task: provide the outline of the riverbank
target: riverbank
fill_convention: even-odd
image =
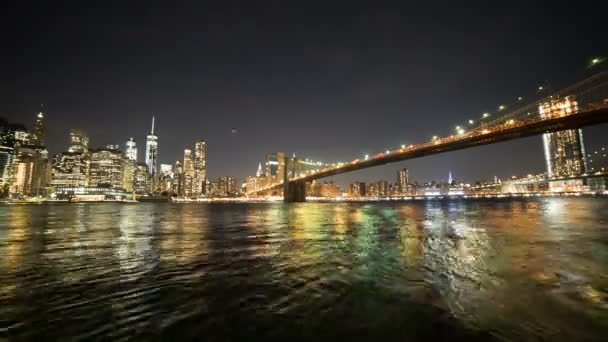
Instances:
[[[464,200],[487,199],[507,199],[530,198],[580,197],[599,198],[608,198],[608,192],[565,192],[561,193],[545,192],[540,193],[520,193],[498,194],[480,194],[462,195],[410,196],[378,197],[337,197],[333,198],[323,197],[307,197],[306,202],[375,202],[398,201],[450,200],[459,199]],[[140,197],[134,200],[81,200],[77,201],[37,198],[0,200],[0,204],[39,204],[70,203],[134,203],[157,202],[184,203],[263,203],[282,202],[283,198],[279,196],[267,197],[201,198],[189,199],[191,198],[185,198],[154,196],[148,197]]]

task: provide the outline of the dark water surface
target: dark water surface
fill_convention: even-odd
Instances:
[[[341,337],[382,341],[446,339],[533,341],[605,341],[608,335],[608,200],[585,198],[555,198],[551,199],[351,203],[253,204],[65,204],[0,206],[0,340],[168,340],[235,341],[272,340],[321,340]]]

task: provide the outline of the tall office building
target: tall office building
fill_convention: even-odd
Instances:
[[[12,167],[14,148],[14,138],[12,134],[11,125],[4,119],[0,117],[0,198],[8,197],[9,187],[11,183]]]
[[[11,182],[13,154],[13,147],[3,146],[0,140],[0,198],[8,197],[8,192]]]
[[[206,174],[206,144],[204,140],[197,140],[195,143],[194,166],[193,164],[194,171],[193,180],[193,195],[197,196],[200,195],[205,194]]]
[[[132,193],[134,192],[134,182],[136,165],[136,161],[132,160],[129,159],[125,157],[124,164],[123,180],[123,184],[122,188],[127,192]]]
[[[90,156],[89,179],[90,186],[97,187],[108,187],[118,189],[122,189],[124,186],[124,177],[125,159],[123,153],[116,149],[101,149],[91,150]]]
[[[235,177],[223,176],[225,177],[220,177],[217,182],[217,189],[218,187],[217,194],[219,196],[226,196],[233,197],[237,195],[237,182]]]
[[[69,135],[69,141],[68,152],[77,153],[88,153],[89,138],[87,134],[83,131],[79,129],[71,129]]]
[[[72,152],[64,152],[54,156],[52,166],[52,175],[51,186],[56,187],[83,187],[88,186],[89,161],[86,155],[82,153]]]
[[[404,168],[398,172],[398,192],[403,195],[403,194],[407,194],[409,192],[410,176],[408,168]]]
[[[127,159],[133,161],[137,161],[137,157],[138,151],[136,144],[133,137],[132,137],[126,142],[125,147],[125,155]]]
[[[138,195],[143,195],[151,192],[151,187],[149,179],[148,168],[148,164],[141,162],[143,163],[136,163],[134,171],[133,182],[133,192]]]
[[[148,166],[148,171],[152,178],[153,183],[157,174],[158,152],[158,137],[154,133],[155,123],[155,119],[153,116],[152,120],[151,133],[147,136],[146,147],[146,163]]]
[[[384,181],[380,180],[382,181],[371,182],[366,190],[367,190],[367,194],[368,196],[379,197],[385,197],[389,196],[389,185],[387,181]]]
[[[582,130],[578,129],[573,129],[543,134],[543,143],[547,169],[547,173],[549,177],[561,177],[576,176],[585,173],[587,169],[584,148]],[[543,119],[561,117],[578,113],[578,106],[577,102],[573,96],[567,96],[559,99],[553,99],[540,105],[539,108],[540,114]]]
[[[184,149],[183,172],[183,183],[182,190],[184,196],[192,196],[193,194],[194,167],[192,157],[192,151],[189,149]]]
[[[35,196],[42,195],[49,182],[48,175],[48,152],[46,149],[33,146],[20,146],[16,145],[15,150],[14,159],[12,163],[11,181],[10,192],[16,196]]]
[[[36,117],[36,120],[33,128],[31,132],[30,133],[30,143],[33,145],[40,146],[44,146],[45,131],[44,124],[44,114],[41,112],[39,112]]]
[[[354,182],[349,184],[348,192],[349,196],[356,197],[362,197],[366,196],[366,184],[363,182]]]
[[[174,174],[172,191],[175,195],[179,196],[183,196],[183,168],[182,164],[178,159],[175,163]]]
[[[284,178],[285,157],[284,153],[280,152],[276,152],[267,154],[266,159],[266,180],[267,184],[279,184]]]
[[[174,177],[173,166],[170,164],[160,164],[160,171],[158,189],[161,193],[169,194],[172,190],[173,181]]]

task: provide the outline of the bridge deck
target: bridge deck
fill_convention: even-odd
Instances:
[[[407,147],[380,154],[366,160],[357,160],[347,163],[342,166],[316,172],[290,181],[309,182],[314,180],[395,162],[479,146],[486,145],[526,137],[569,129],[575,129],[587,126],[608,123],[608,108],[600,108],[566,116],[529,122],[522,120],[514,121],[511,126],[489,127],[488,132],[483,133],[479,131],[452,137],[431,141],[411,147]],[[278,184],[262,191],[267,191],[282,188],[283,184]]]

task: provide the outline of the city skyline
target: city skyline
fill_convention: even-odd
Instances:
[[[151,116],[156,116],[160,148],[158,163],[175,163],[191,140],[202,136],[209,144],[209,178],[232,174],[242,180],[251,175],[267,153],[279,151],[326,161],[334,161],[380,151],[390,146],[421,141],[432,135],[448,132],[453,126],[535,91],[537,86],[548,81],[556,87],[571,81],[572,75],[587,74],[589,60],[605,53],[579,37],[602,39],[589,18],[572,18],[565,8],[529,9],[523,12],[515,6],[496,9],[484,8],[441,9],[392,7],[371,8],[353,1],[348,8],[326,8],[329,18],[308,7],[296,12],[274,5],[249,8],[255,16],[267,21],[270,28],[260,27],[241,12],[229,8],[176,10],[175,18],[156,26],[163,10],[152,7],[143,18],[127,8],[125,20],[116,19],[106,31],[95,31],[81,20],[104,23],[107,12],[91,13],[80,7],[70,8],[71,18],[51,23],[49,32],[18,31],[19,41],[33,42],[17,46],[19,63],[4,74],[17,79],[16,87],[0,92],[3,106],[0,113],[10,121],[31,125],[29,114],[37,112],[42,102],[48,117],[47,145],[52,154],[62,151],[63,137],[69,128],[82,128],[100,146],[122,143],[133,136],[143,152]],[[542,139],[534,138],[402,163],[398,165],[430,179],[445,177],[445,169],[472,179],[503,177],[524,172],[544,171]],[[358,179],[391,178],[393,167],[381,167],[333,179],[343,185]],[[586,141],[590,146],[604,145],[602,126],[584,130]],[[20,14],[44,24],[55,9],[43,7]],[[76,43],[76,56],[89,55],[90,59],[75,58],[69,65],[56,55],[73,55],[64,52]],[[175,41],[171,54],[148,53]],[[569,28],[550,23],[571,21],[578,27],[576,35]],[[59,79],[50,74],[57,67],[67,75]],[[215,30],[208,31],[199,25],[206,20]],[[515,162],[500,157],[509,154],[519,156]],[[263,42],[260,46],[250,46],[247,39]],[[285,121],[301,120],[303,124],[287,125]],[[84,28],[65,38],[76,26]],[[271,27],[286,26],[282,34]],[[349,22],[356,21],[356,29],[350,30]],[[31,63],[29,55],[44,63]],[[425,22],[432,13],[435,22]],[[314,28],[325,27],[323,35]],[[224,27],[223,19],[233,25]]]

